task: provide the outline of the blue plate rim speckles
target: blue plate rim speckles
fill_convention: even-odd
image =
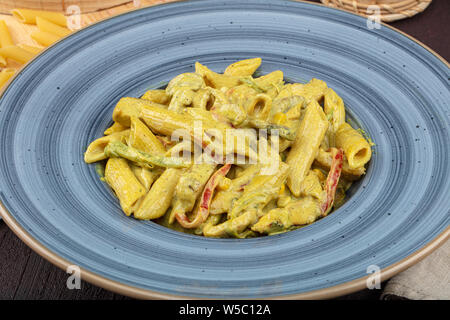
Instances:
[[[372,266],[380,266],[382,281],[412,265],[430,253],[450,237],[448,207],[443,190],[449,187],[449,122],[448,63],[423,45],[385,25],[379,30],[367,30],[364,17],[306,2],[248,0],[227,2],[207,0],[171,3],[138,10],[105,20],[73,34],[46,50],[23,68],[3,91],[0,107],[0,212],[7,224],[32,249],[62,269],[72,265],[80,266],[83,279],[110,290],[138,298],[328,298],[363,289]],[[263,57],[262,73],[279,68],[291,79],[297,81],[315,76],[324,80],[344,98],[351,118],[361,125],[376,143],[374,155],[366,176],[356,187],[349,201],[337,211],[310,226],[281,235],[255,239],[205,239],[168,230],[151,222],[139,222],[123,216],[111,192],[96,176],[95,168],[82,163],[83,148],[107,126],[115,100],[124,95],[137,96],[151,86],[189,69],[196,58],[220,72],[227,63],[258,54]],[[134,61],[124,60],[132,54]]]

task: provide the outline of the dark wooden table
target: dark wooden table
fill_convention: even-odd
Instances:
[[[85,282],[82,282],[81,290],[68,290],[66,284],[68,275],[39,256],[30,249],[10,231],[4,222],[0,220],[0,299],[115,299],[120,300],[129,298],[108,291]],[[391,25],[416,38],[430,47],[448,61],[450,57],[450,28],[448,23],[450,16],[450,0],[434,0],[426,11],[412,18],[391,23]],[[382,290],[372,290],[367,289],[338,299],[354,299],[358,300],[369,299],[379,299]],[[320,0],[313,0],[314,3]]]

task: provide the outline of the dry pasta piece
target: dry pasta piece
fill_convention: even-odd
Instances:
[[[44,46],[49,46],[61,39],[61,37],[56,35],[52,33],[41,31],[36,31],[31,34],[31,37],[40,44]]]
[[[23,49],[31,53],[35,54],[39,54],[43,49],[43,48],[32,46],[25,44],[19,44],[18,46]]]
[[[138,201],[141,198],[145,195],[146,191],[145,189],[138,180],[133,173],[126,160],[119,158],[110,158],[107,163],[105,169],[105,180],[115,192],[120,201],[121,206],[126,215],[130,216],[133,212]]]
[[[14,74],[15,74],[16,70],[11,68],[4,68],[0,73],[0,88],[2,88]]]
[[[7,63],[6,59],[2,56],[0,56],[0,67],[2,68],[6,67]]]
[[[348,123],[342,123],[336,133],[336,146],[343,149],[346,156],[348,160],[349,166],[352,169],[363,167],[370,160],[371,156],[371,148],[369,144],[359,132],[351,127]]]
[[[70,30],[64,27],[62,27],[48,20],[38,16],[36,18],[36,23],[40,31],[51,33],[59,37],[64,37],[70,34],[71,32]]]
[[[0,48],[0,56],[2,56],[5,58],[9,58],[16,61],[20,63],[25,63],[32,59],[34,56],[34,54],[28,51],[17,46],[8,46]]]
[[[46,11],[26,9],[12,9],[11,12],[13,16],[23,23],[30,24],[36,24],[36,18],[39,17],[43,18],[51,22],[63,27],[67,27],[67,19],[62,13]]]
[[[14,45],[13,41],[12,40],[11,35],[6,24],[4,20],[0,20],[0,47],[4,47]]]

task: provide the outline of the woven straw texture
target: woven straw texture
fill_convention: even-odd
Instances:
[[[321,0],[321,2],[327,5],[368,16],[377,15],[376,9],[379,9],[380,18],[382,21],[389,22],[411,17],[423,11],[428,7],[432,0]]]
[[[20,8],[34,9],[52,11],[66,12],[67,8],[68,8],[72,5],[76,5],[80,7],[82,13],[91,12],[116,6],[129,2],[129,0],[43,0],[2,0],[0,3],[0,13],[8,13],[11,9]]]

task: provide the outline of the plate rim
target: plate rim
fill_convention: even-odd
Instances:
[[[116,293],[139,299],[159,299],[210,300],[203,298],[170,294],[140,288],[109,279],[79,266],[81,279],[92,284]],[[66,272],[68,267],[74,264],[58,255],[43,245],[23,228],[0,200],[0,216],[17,237],[36,253],[54,265]],[[326,288],[294,294],[273,296],[260,299],[261,300],[287,299],[289,300],[298,299],[313,300],[334,298],[362,290],[367,287],[366,284],[371,274],[357,279]],[[385,281],[422,260],[450,239],[450,225],[447,228],[421,248],[399,261],[380,270],[380,280]],[[188,0],[175,0],[168,3],[162,3],[140,8],[133,9],[111,17],[104,18],[81,29],[74,31],[43,50],[29,61],[18,69],[14,75],[0,90],[0,99],[13,81],[17,77],[39,56],[60,42],[83,30],[90,28],[102,22],[137,11],[160,6],[169,6],[175,3],[188,2]],[[382,21],[380,24],[408,38],[434,55],[450,69],[450,63],[432,49],[420,41],[400,30]],[[365,18],[362,14],[352,12],[318,3],[301,0],[283,0],[285,1],[303,3],[326,8]],[[191,2],[197,2],[200,0],[194,0]]]

